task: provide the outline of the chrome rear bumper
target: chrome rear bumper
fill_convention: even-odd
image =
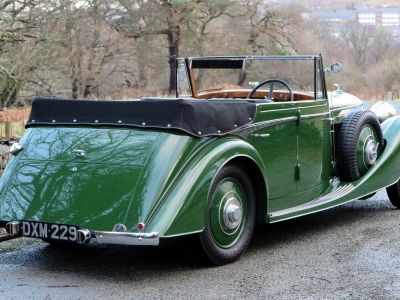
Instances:
[[[145,233],[115,232],[98,231],[93,231],[97,242],[105,244],[112,244],[135,245],[151,245],[155,246],[159,245],[159,235],[157,232]]]
[[[153,232],[147,233],[141,232],[137,233],[127,232],[101,231],[92,230],[84,229],[78,229],[77,234],[76,243],[83,244],[88,243],[93,240],[99,243],[106,244],[138,245],[150,245],[155,246],[159,245],[159,236],[158,232]],[[20,223],[15,221],[13,222],[8,222],[5,227],[7,234],[0,237],[0,241],[6,240],[22,236],[24,236],[20,231]]]

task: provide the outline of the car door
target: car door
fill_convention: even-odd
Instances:
[[[253,135],[253,145],[262,157],[267,173],[269,199],[273,201],[269,205],[272,210],[274,206],[274,200],[288,195],[295,194],[297,189],[296,187],[297,181],[295,177],[295,170],[297,163],[297,135],[298,127],[297,123],[298,117],[298,113],[291,103],[267,103],[258,105],[257,122],[259,130],[255,131]]]
[[[314,188],[326,181],[330,175],[331,148],[330,131],[331,126],[329,118],[329,110],[327,100],[301,101],[296,104],[299,112],[298,143],[298,171],[297,194]],[[307,202],[307,197],[301,197]]]

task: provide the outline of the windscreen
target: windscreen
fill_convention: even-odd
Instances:
[[[225,67],[219,68],[216,62],[210,64],[202,63],[192,64],[192,68],[198,93],[216,90],[237,89],[252,89],[263,81],[270,79],[279,79],[284,81],[295,91],[303,92],[313,94],[315,90],[314,73],[315,66],[314,59],[308,59],[296,60],[284,59],[280,60],[276,59],[269,60],[263,59],[243,59],[242,61],[238,61],[229,68],[229,63],[221,64]],[[285,89],[284,85],[274,84],[274,89]],[[260,89],[268,90],[270,86],[266,85]],[[320,86],[319,81],[316,86]],[[214,69],[212,66],[216,66]]]

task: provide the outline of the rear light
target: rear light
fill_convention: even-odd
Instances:
[[[137,229],[140,231],[144,231],[145,229],[145,224],[141,222],[137,224]]]

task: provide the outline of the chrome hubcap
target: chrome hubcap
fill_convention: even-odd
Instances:
[[[371,165],[375,164],[377,157],[377,150],[379,143],[377,144],[372,140],[370,141],[369,141],[366,147],[366,158],[367,162]]]
[[[241,223],[242,217],[242,208],[240,203],[237,199],[233,198],[231,198],[226,202],[223,213],[224,222],[226,227],[230,229],[232,229],[236,227]]]

